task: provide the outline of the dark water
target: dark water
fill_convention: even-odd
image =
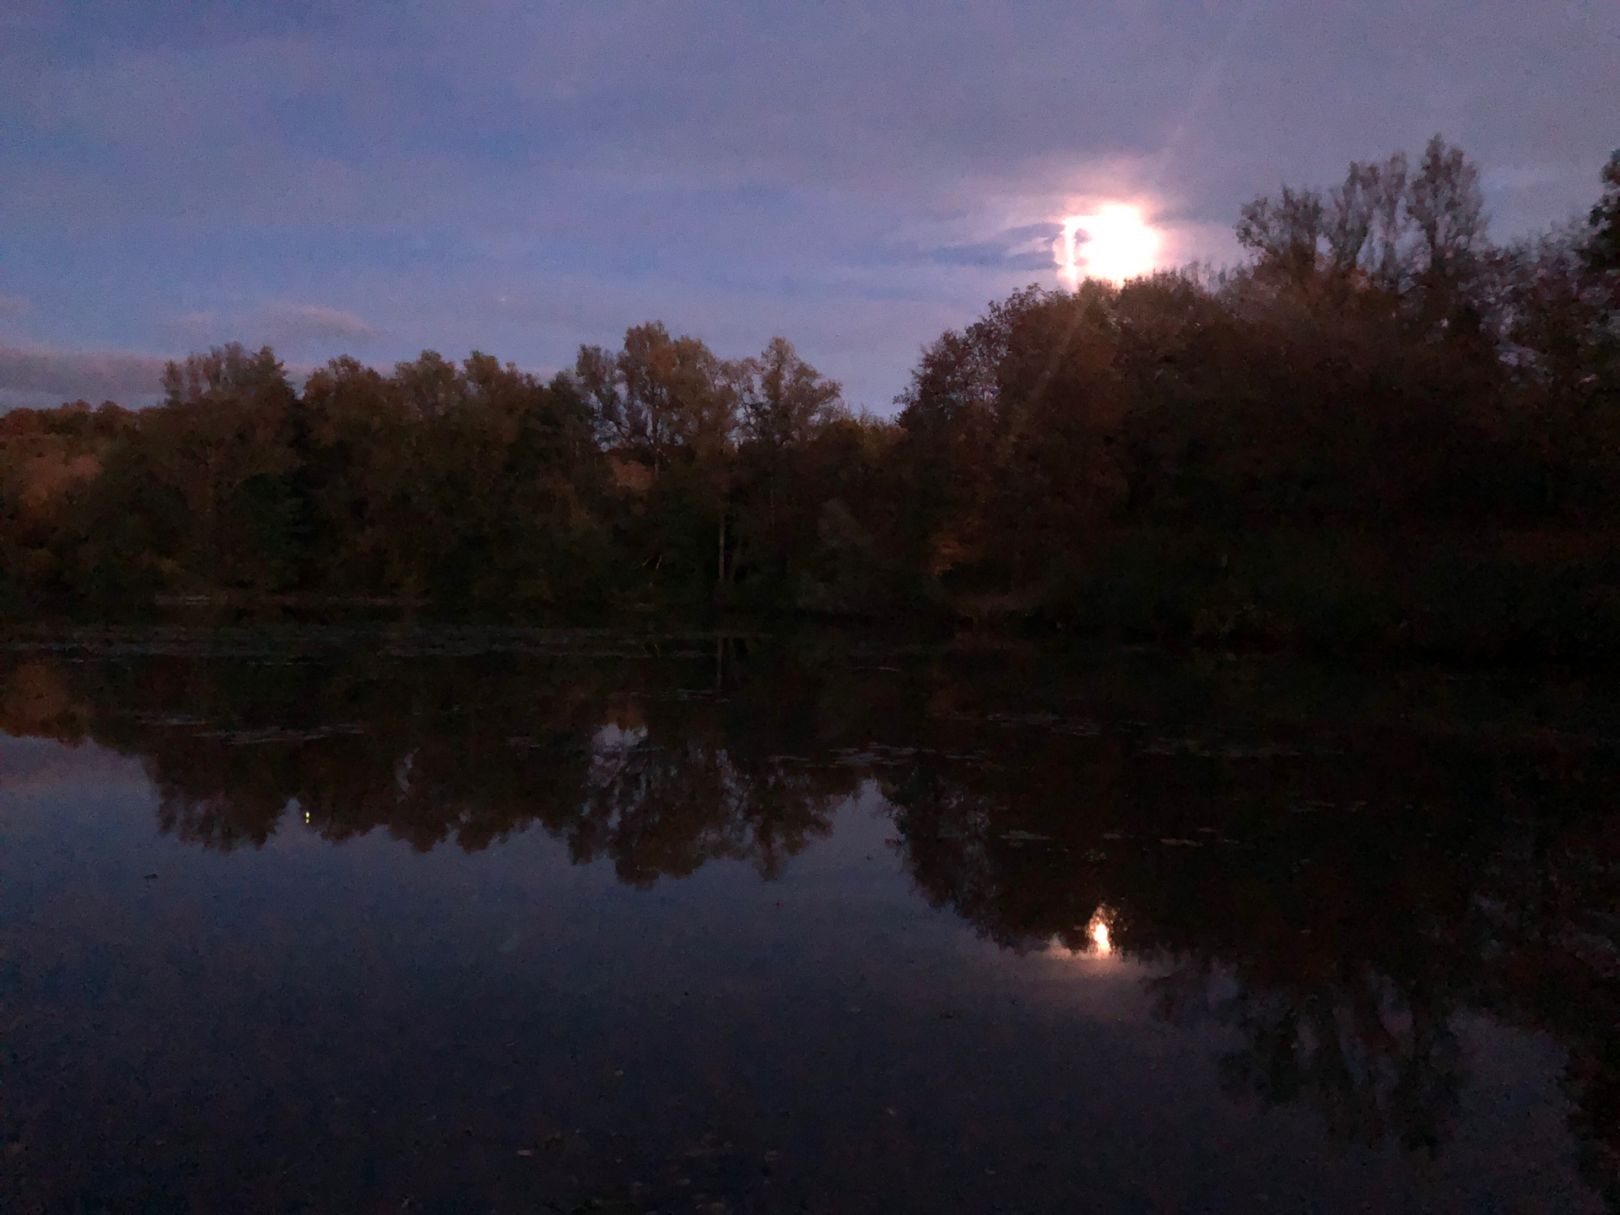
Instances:
[[[13,638],[0,653],[0,1210],[645,1211],[1451,1210],[1581,1212],[1620,1208],[1620,721],[1605,679],[1325,670],[1288,663],[993,645],[909,648],[875,641],[324,627],[264,631],[104,630]]]

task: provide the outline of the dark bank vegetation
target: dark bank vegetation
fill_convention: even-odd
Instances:
[[[163,405],[139,411],[80,403],[0,417],[0,607],[17,614],[64,604],[130,604],[175,595],[433,600],[581,614],[644,606],[1022,619],[1136,636],[1475,655],[1620,653],[1620,153],[1609,163],[1589,217],[1511,247],[1489,241],[1475,166],[1437,138],[1419,158],[1354,164],[1332,190],[1286,189],[1245,206],[1237,231],[1248,260],[1220,275],[1190,270],[1064,292],[1024,289],[925,349],[892,421],[850,411],[838,389],[779,338],[755,359],[729,360],[657,323],[630,328],[620,349],[582,348],[574,369],[545,381],[479,352],[456,364],[430,352],[385,372],[337,358],[295,389],[272,351],[228,346],[169,366]]]

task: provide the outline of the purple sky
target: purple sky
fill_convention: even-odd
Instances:
[[[1281,183],[1331,183],[1350,159],[1413,150],[1438,130],[1482,162],[1495,234],[1503,238],[1564,220],[1596,198],[1599,166],[1620,139],[1620,3],[1615,0],[1411,0],[1083,3],[589,2],[95,3],[7,0],[0,7],[0,407],[87,397],[150,400],[160,358],[230,339],[273,344],[291,366],[309,366],[344,351],[383,365],[430,346],[456,358],[476,347],[541,371],[569,364],[579,342],[614,342],[628,324],[658,318],[732,356],[755,352],[778,331],[845,387],[852,403],[887,412],[922,343],[1025,282],[1057,283],[1048,248],[1061,214],[1107,198],[1144,199],[1165,231],[1168,259],[1234,257],[1230,226],[1242,201]]]

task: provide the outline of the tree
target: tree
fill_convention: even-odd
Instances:
[[[1340,281],[1347,281],[1358,273],[1385,290],[1398,290],[1403,267],[1402,232],[1403,212],[1408,176],[1407,158],[1399,152],[1383,162],[1352,162],[1341,185],[1333,189],[1327,206],[1324,231],[1331,268]]]
[[[824,377],[800,357],[787,338],[774,337],[761,355],[742,366],[741,433],[746,441],[777,452],[808,442],[817,428],[839,415],[841,406],[841,385]]]
[[[1594,356],[1597,374],[1610,394],[1620,394],[1620,149],[1611,155],[1602,173],[1603,195],[1589,212],[1586,236],[1580,248],[1597,314]]]
[[[599,427],[617,444],[645,459],[656,469],[662,469],[675,454],[719,451],[730,441],[736,418],[737,397],[736,368],[717,358],[701,340],[686,336],[672,339],[662,323],[652,322],[628,328],[620,352],[611,356],[599,347],[581,347],[575,373],[585,395],[596,407]]]
[[[1477,167],[1457,148],[1435,135],[1430,141],[1407,185],[1406,210],[1417,236],[1414,288],[1419,295],[1419,306],[1431,324],[1454,325],[1479,304],[1477,293],[1482,266],[1480,254],[1485,240],[1486,220]]]
[[[202,353],[194,353],[181,360],[166,363],[162,379],[166,405],[181,406],[207,403],[271,410],[284,408],[295,396],[282,365],[268,345],[252,353],[239,343],[233,342]]]
[[[795,560],[806,555],[801,550],[814,544],[814,527],[826,487],[817,484],[810,471],[811,447],[825,428],[846,415],[840,399],[840,385],[824,377],[800,357],[786,338],[773,338],[761,355],[738,366],[740,441],[732,487],[733,509],[738,516],[736,552],[731,567],[733,577],[739,565],[750,567],[779,593]]]
[[[1262,196],[1243,206],[1236,232],[1240,244],[1254,256],[1250,273],[1261,282],[1293,292],[1299,305],[1337,307],[1350,295],[1374,288],[1406,306],[1429,329],[1455,325],[1468,307],[1477,307],[1486,235],[1486,221],[1477,168],[1460,150],[1437,135],[1430,140],[1414,170],[1399,152],[1381,162],[1351,162],[1341,183],[1325,196],[1313,189],[1284,186],[1278,196]]]
[[[143,420],[138,441],[153,478],[178,493],[197,522],[193,542],[177,558],[197,582],[279,589],[295,576],[303,501],[291,478],[299,461],[293,447],[301,426],[297,397],[270,347],[251,353],[235,342],[165,365],[165,405]]]
[[[592,405],[597,433],[606,437],[612,458],[643,464],[651,473],[649,490],[632,520],[638,546],[648,551],[639,564],[699,584],[704,566],[714,570],[713,587],[727,583],[730,464],[745,368],[720,359],[700,340],[687,336],[672,338],[663,324],[652,322],[627,329],[621,350],[614,356],[598,347],[582,347],[573,373],[581,397]],[[712,537],[713,564],[701,560],[699,536]]]
[[[1278,199],[1262,197],[1244,205],[1236,231],[1239,244],[1256,255],[1258,270],[1298,286],[1310,281],[1318,273],[1319,247],[1324,231],[1324,204],[1315,190],[1297,190],[1284,186]]]
[[[421,588],[421,575],[415,570],[413,541],[419,522],[410,506],[420,460],[421,416],[411,405],[399,381],[344,355],[314,372],[304,387],[303,402],[310,436],[306,472],[313,486],[308,557],[322,586],[345,591],[398,592]]]

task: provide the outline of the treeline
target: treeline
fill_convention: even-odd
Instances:
[[[630,328],[620,349],[581,348],[574,369],[545,381],[479,352],[458,365],[429,352],[386,373],[340,357],[295,390],[272,351],[227,346],[168,367],[163,405],[135,412],[82,403],[0,417],[0,595],[13,610],[55,602],[133,602],[164,594],[348,596],[496,602],[563,610],[671,603],[870,614],[926,610],[976,617],[1012,615],[1154,635],[1484,651],[1581,651],[1620,644],[1620,257],[1620,153],[1604,168],[1602,194],[1585,219],[1508,247],[1489,241],[1476,166],[1437,137],[1418,158],[1358,163],[1329,191],[1288,188],[1245,206],[1237,230],[1248,260],[1218,275],[1192,269],[1068,292],[1024,289],[925,349],[892,421],[850,411],[833,383],[777,338],[758,357],[731,361],[657,323]]]

